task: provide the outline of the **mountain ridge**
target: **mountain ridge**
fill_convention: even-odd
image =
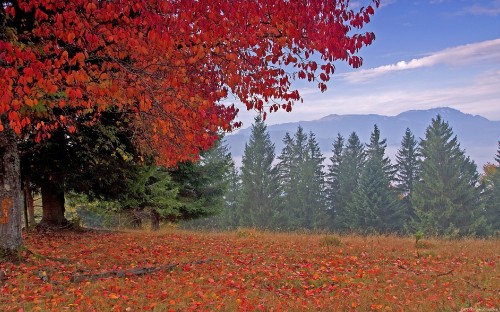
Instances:
[[[418,140],[425,136],[425,130],[433,118],[439,114],[450,126],[457,137],[462,149],[465,149],[467,155],[477,163],[479,172],[484,164],[488,162],[493,162],[497,149],[497,143],[500,139],[500,121],[493,121],[479,115],[468,114],[449,107],[441,107],[425,110],[408,110],[394,116],[388,116],[376,114],[348,114],[344,115],[332,114],[314,120],[282,123],[267,126],[272,141],[275,145],[275,151],[278,156],[283,146],[282,141],[286,131],[293,135],[300,124],[307,133],[313,132],[325,157],[330,157],[332,144],[338,132],[346,139],[353,131],[357,133],[362,143],[367,143],[375,123],[380,128],[381,138],[386,138],[388,146],[387,151],[388,156],[393,158],[399,148],[402,139],[406,128],[409,128]],[[239,159],[243,154],[245,145],[251,133],[251,126],[232,134],[226,135],[226,143],[229,147],[234,158]]]

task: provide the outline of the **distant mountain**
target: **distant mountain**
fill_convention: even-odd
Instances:
[[[399,148],[406,128],[410,128],[417,139],[425,137],[425,130],[433,118],[439,114],[449,123],[458,139],[462,148],[466,150],[466,154],[478,164],[478,171],[482,172],[482,167],[485,163],[494,161],[494,156],[497,150],[497,143],[500,139],[500,121],[491,121],[481,116],[466,114],[454,109],[445,107],[426,110],[412,110],[404,112],[396,116],[386,116],[373,114],[363,115],[329,115],[317,120],[268,125],[268,130],[276,148],[276,154],[279,155],[283,146],[282,140],[286,132],[294,134],[300,124],[306,132],[311,131],[315,134],[321,149],[325,157],[329,157],[331,153],[331,146],[338,132],[346,138],[354,131],[359,135],[361,142],[368,143],[374,124],[378,124],[382,138],[387,138],[387,153],[389,157],[393,158]],[[250,127],[233,134],[226,135],[226,141],[238,165],[243,154],[245,145],[249,138],[251,131]]]

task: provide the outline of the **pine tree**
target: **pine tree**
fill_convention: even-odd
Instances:
[[[272,225],[274,216],[278,207],[277,205],[278,193],[278,180],[277,169],[272,165],[275,157],[274,146],[267,131],[267,127],[259,115],[255,120],[249,141],[245,146],[244,154],[242,159],[241,178],[242,182],[241,207],[242,215],[241,213],[240,225],[245,226],[254,226],[264,228],[268,228]]]
[[[301,126],[299,126],[293,138],[293,151],[291,173],[295,182],[292,186],[291,192],[287,194],[287,200],[288,206],[285,208],[291,211],[290,217],[291,216],[289,225],[293,228],[307,228],[305,218],[306,195],[304,190],[306,183],[304,180],[304,164],[307,151],[307,135]]]
[[[283,203],[282,208],[277,216],[277,226],[280,228],[290,228],[293,219],[294,219],[292,207],[296,204],[295,199],[291,196],[295,196],[297,191],[297,185],[298,173],[297,175],[298,166],[295,155],[295,143],[289,132],[287,132],[283,139],[284,146],[278,158],[279,161],[277,167],[279,179],[279,190],[282,203]]]
[[[497,166],[500,166],[500,141],[498,141],[498,147],[497,152],[495,156],[495,161],[497,162]]]
[[[169,171],[165,168],[152,165],[141,167],[135,180],[131,181],[128,190],[123,195],[119,202],[122,209],[130,212],[133,219],[133,226],[140,227],[142,223],[142,216],[150,215],[152,223],[152,229],[156,230],[159,229],[160,218],[167,219],[172,221],[187,218],[191,218],[196,217],[193,215],[187,216],[178,198],[179,194],[179,186],[173,181]],[[200,217],[204,214],[200,212]]]
[[[328,171],[326,177],[326,194],[328,211],[331,218],[333,221],[335,218],[336,212],[339,206],[340,180],[339,182],[340,167],[342,162],[342,155],[344,147],[344,139],[342,135],[338,133],[337,137],[333,143],[332,148],[332,155],[329,159],[330,163],[328,166]]]
[[[419,163],[418,152],[418,144],[414,136],[409,128],[407,128],[396,156],[397,164],[396,166],[397,170],[396,176],[397,186],[402,198],[406,210],[405,217],[408,220],[415,217],[413,209],[411,198],[413,194],[415,182],[418,180]]]
[[[221,211],[217,214],[206,218],[191,220],[182,224],[185,228],[203,229],[230,230],[238,227],[239,225],[241,213],[240,208],[241,182],[239,174],[233,160],[229,162],[228,168],[223,178],[227,187],[222,197]]]
[[[204,199],[203,204],[206,207],[212,207],[215,214],[222,210],[221,208],[224,204],[224,197],[230,184],[229,173],[234,164],[229,148],[222,137],[220,137],[209,150],[205,151],[200,154],[200,161],[196,162],[197,169],[201,174],[199,175],[203,178],[201,192],[202,198]]]
[[[147,165],[137,168],[138,172],[128,184],[128,188],[118,200],[122,209],[130,211],[133,217],[136,226],[140,226],[141,222],[140,218],[147,215],[151,217],[153,229],[158,229],[160,220],[179,221],[216,215],[222,211],[225,195],[229,185],[228,173],[233,161],[227,146],[219,140],[208,150],[200,153],[201,159],[195,162],[187,162],[179,163],[177,168],[169,168]]]
[[[347,144],[342,154],[342,160],[339,167],[339,173],[338,178],[339,180],[338,207],[334,224],[336,230],[343,231],[355,228],[353,221],[356,212],[349,209],[348,207],[353,199],[353,193],[357,188],[360,176],[365,160],[365,155],[364,148],[358,136],[355,132],[352,132],[348,139]]]
[[[228,228],[236,228],[239,224],[240,216],[241,214],[239,201],[241,189],[241,181],[240,176],[234,162],[231,162],[227,177],[229,182],[227,191],[224,197],[224,208],[219,221],[220,226],[219,227],[227,229]]]
[[[358,185],[352,200],[348,205],[350,211],[355,212],[352,218],[358,231],[365,232],[383,232],[388,233],[400,231],[402,227],[403,217],[402,210],[396,192],[391,183],[394,179],[394,167],[391,163],[388,157],[385,157],[386,140],[380,140],[380,133],[379,128],[375,124],[366,152],[367,158],[361,173]]]
[[[313,132],[308,135],[304,133],[303,128],[299,126],[293,138],[287,133],[283,139],[284,145],[282,152],[278,158],[279,162],[278,166],[280,181],[280,192],[283,205],[280,220],[281,227],[291,229],[303,228],[308,229],[312,229],[326,226],[325,213],[326,208],[324,188],[323,157]]]
[[[232,229],[238,226],[240,213],[239,208],[239,199],[241,186],[238,173],[228,148],[223,139],[221,137],[209,151],[202,152],[200,161],[194,164],[196,166],[187,166],[183,164],[181,173],[186,172],[185,169],[191,169],[188,177],[184,177],[185,183],[179,185],[187,190],[186,195],[200,193],[199,199],[194,198],[191,204],[203,208],[209,212],[203,215],[203,218],[183,222],[183,226],[188,228],[203,229]],[[190,189],[189,186],[196,186],[196,189]]]
[[[489,164],[485,166],[485,170],[489,169],[483,177],[483,183],[484,191],[483,195],[487,219],[488,223],[491,227],[493,232],[499,234],[500,232],[500,142],[499,140],[497,153],[495,157],[496,164]]]
[[[301,192],[303,195],[303,214],[304,212],[303,225],[304,228],[314,229],[325,228],[328,224],[326,209],[325,174],[323,171],[323,166],[324,158],[320,150],[318,142],[317,142],[314,134],[311,131],[308,136],[306,153],[304,161],[302,165],[302,179]]]
[[[414,195],[412,199],[417,218],[416,227],[426,233],[451,235],[452,236],[474,234],[483,234],[487,231],[484,215],[484,211],[479,200],[480,191],[478,187],[479,177],[475,165],[460,147],[456,136],[453,136],[452,128],[438,115],[431,123],[426,130],[425,138],[420,142],[420,153],[422,157],[420,179],[415,185]]]

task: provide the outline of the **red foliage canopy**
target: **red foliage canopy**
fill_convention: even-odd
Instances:
[[[72,129],[81,114],[95,113],[97,119],[100,112],[111,107],[130,113],[143,136],[158,153],[160,162],[168,166],[193,157],[212,144],[218,130],[229,130],[240,124],[234,121],[238,109],[220,102],[231,93],[250,109],[276,111],[281,108],[290,111],[293,103],[301,99],[299,92],[291,87],[291,79],[305,79],[316,82],[323,92],[334,69],[333,61],[344,60],[356,68],[363,62],[356,54],[361,47],[372,44],[374,33],[354,33],[352,29],[361,29],[379,4],[379,0],[373,0],[372,5],[355,12],[349,8],[349,0],[266,0],[197,0],[177,0],[173,1],[141,0],[100,1],[96,0],[25,0],[21,1],[3,1],[0,10],[0,65],[0,113],[4,117],[0,130],[8,123],[16,133],[37,133],[36,140],[42,140],[55,129],[62,126]]]

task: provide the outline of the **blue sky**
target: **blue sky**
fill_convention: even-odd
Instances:
[[[446,106],[458,109],[466,113],[481,115],[491,120],[500,120],[500,0],[381,0],[381,6],[366,29],[375,32],[376,38],[374,43],[360,52],[365,64],[360,69],[354,70],[341,63],[336,64],[337,70],[325,93],[321,93],[313,83],[298,85],[305,102],[296,104],[291,113],[281,112],[268,114],[268,123],[272,124],[295,121],[317,119],[330,114],[364,114],[373,113],[385,115],[396,115],[401,112],[412,109],[424,109]],[[244,122],[243,128],[251,125],[255,112],[247,112],[240,104],[239,120]],[[369,4],[369,0],[357,1],[352,0],[350,5],[354,8]]]

